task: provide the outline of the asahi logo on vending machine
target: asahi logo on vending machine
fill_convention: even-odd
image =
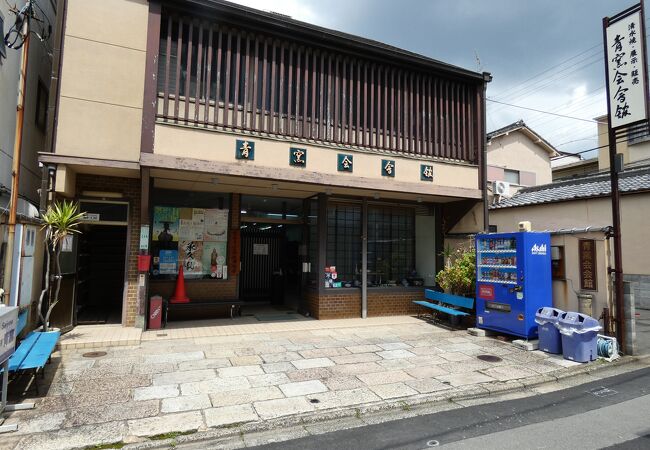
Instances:
[[[534,244],[531,249],[531,254],[534,255],[546,255],[547,253],[547,248],[546,244]]]

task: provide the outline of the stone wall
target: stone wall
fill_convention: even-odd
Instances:
[[[634,294],[635,304],[635,308],[641,309],[650,310],[650,275],[626,274],[624,276],[624,281],[630,282],[632,290]]]

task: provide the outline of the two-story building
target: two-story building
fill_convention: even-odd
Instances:
[[[39,210],[42,169],[39,165],[37,154],[45,149],[49,90],[52,61],[52,38],[49,27],[54,27],[57,2],[53,0],[42,1],[32,9],[31,34],[29,45],[25,46],[22,37],[17,33],[16,21],[21,12],[25,13],[26,0],[0,2],[0,283],[7,294],[3,301],[26,308],[31,304],[35,307],[41,289],[44,245],[39,218]],[[13,271],[6,268],[9,234],[9,215],[14,168],[19,175],[17,192],[15,237],[11,261]],[[17,130],[17,109],[21,96],[23,100],[22,132]],[[21,62],[26,47],[25,89],[21,91]],[[20,149],[15,145],[17,133],[20,133]],[[34,308],[30,320],[35,322],[37,316]],[[10,45],[5,44],[6,35]]]
[[[79,323],[117,322],[127,326],[143,326],[149,295],[173,296],[179,269],[183,268],[187,296],[192,300],[236,299],[289,306],[320,319],[414,313],[412,300],[422,295],[422,285],[434,285],[446,231],[484,197],[485,90],[489,77],[381,43],[222,1],[61,0],[62,26],[57,37],[62,56],[54,68],[57,77],[51,148],[39,158],[57,171],[54,187],[58,198],[75,198],[87,214],[83,229],[66,262],[66,299],[52,320],[64,327]]]

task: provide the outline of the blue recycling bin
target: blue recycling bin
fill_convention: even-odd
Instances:
[[[562,338],[557,325],[560,315],[564,313],[561,309],[549,307],[538,308],[535,318],[535,321],[538,325],[539,349],[551,354],[562,354]]]
[[[597,333],[602,328],[597,320],[584,314],[573,312],[566,312],[561,314],[557,324],[562,337],[562,352],[565,359],[578,362],[588,362],[598,358],[597,349]]]

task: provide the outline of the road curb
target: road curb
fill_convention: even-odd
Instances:
[[[363,405],[335,408],[319,411],[288,416],[280,418],[208,429],[170,439],[152,441],[148,440],[125,445],[123,449],[136,450],[155,449],[210,440],[224,440],[242,437],[247,434],[268,432],[280,428],[284,430],[292,428],[304,429],[306,435],[310,434],[304,427],[342,419],[359,419],[358,426],[368,425],[367,416],[395,411],[394,417],[390,417],[385,420],[394,420],[424,414],[419,410],[429,407],[439,410],[460,407],[459,402],[491,397],[497,397],[520,392],[526,392],[533,388],[565,381],[583,375],[589,375],[636,363],[650,363],[650,356],[639,357],[625,356],[611,362],[598,360],[591,364],[571,367],[556,375],[543,374],[523,379],[500,382],[492,382],[464,387],[459,387],[433,393],[363,404]]]

